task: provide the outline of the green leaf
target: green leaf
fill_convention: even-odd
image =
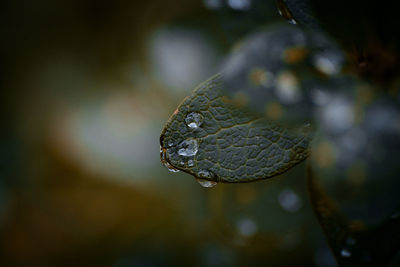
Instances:
[[[337,202],[328,195],[324,189],[315,173],[309,164],[308,169],[307,185],[313,210],[316,215],[325,234],[328,242],[340,266],[398,266],[399,261],[395,255],[400,253],[400,212],[396,211],[390,216],[379,223],[369,227],[365,227],[361,221],[350,221],[341,211]]]
[[[231,103],[222,93],[223,84],[221,75],[216,75],[202,84],[188,97],[182,102],[166,124],[160,137],[161,153],[161,159],[165,166],[174,171],[179,170],[186,172],[200,179],[213,182],[204,184],[202,186],[211,186],[218,182],[234,183],[247,182],[268,178],[281,174],[306,159],[309,154],[309,146],[311,135],[307,126],[300,129],[286,129],[270,123],[263,118],[258,117],[243,108],[239,108]]]

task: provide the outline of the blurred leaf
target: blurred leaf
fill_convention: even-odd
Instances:
[[[185,171],[199,179],[213,182],[204,186],[211,186],[218,182],[226,182],[230,183],[247,182],[268,178],[281,174],[302,161],[309,155],[309,145],[312,135],[307,131],[309,126],[294,130],[279,127],[270,123],[263,118],[258,117],[243,108],[239,108],[221,93],[222,81],[222,75],[217,75],[202,84],[188,97],[182,102],[167,123],[161,134],[160,140],[162,161],[169,169]]]
[[[362,221],[349,221],[341,212],[336,201],[328,196],[315,175],[309,164],[308,171],[307,187],[309,191],[311,203],[315,213],[325,233],[328,242],[338,262],[342,266],[397,266],[399,260],[393,257],[400,252],[400,212],[395,212],[389,218],[374,226],[366,228]]]

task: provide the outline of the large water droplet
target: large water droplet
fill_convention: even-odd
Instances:
[[[188,139],[181,142],[178,147],[178,153],[180,156],[184,156],[187,157],[196,155],[198,151],[198,144],[196,140],[194,139]]]
[[[203,116],[201,114],[194,112],[192,112],[188,114],[185,119],[185,122],[189,128],[194,129],[196,129],[202,124],[203,120]]]
[[[351,252],[347,249],[342,249],[340,253],[342,257],[350,257],[351,256]]]
[[[217,182],[213,181],[211,181],[203,179],[198,178],[196,179],[199,184],[203,187],[209,188],[213,187],[217,185]]]

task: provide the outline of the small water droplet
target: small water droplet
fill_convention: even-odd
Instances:
[[[217,185],[217,182],[213,181],[211,181],[203,179],[198,178],[196,179],[199,184],[203,187],[209,188],[213,187]]]
[[[187,157],[196,155],[198,151],[198,144],[196,140],[194,139],[188,139],[181,142],[178,147],[178,153],[180,156],[184,156]]]
[[[212,181],[212,179],[215,179],[215,175],[213,172],[206,170],[200,170],[197,174],[198,178],[196,179],[200,184],[201,186],[206,187],[213,187],[218,184],[217,183],[216,181]]]
[[[200,114],[195,112],[191,112],[186,116],[185,121],[188,127],[192,129],[196,129],[202,124],[203,120],[203,116]]]
[[[167,147],[172,147],[174,144],[175,143],[171,140],[169,140],[167,144],[169,146]]]
[[[199,178],[211,179],[215,177],[214,173],[210,172],[212,171],[204,170],[200,170],[198,173]]]
[[[194,161],[193,160],[189,160],[187,164],[188,164],[188,167],[190,167],[194,166]]]
[[[297,23],[288,7],[287,6],[284,0],[278,0],[277,4],[278,6],[278,11],[279,15],[280,15],[286,19],[291,24],[297,24]]]
[[[347,249],[342,249],[340,253],[342,257],[347,257],[347,258],[351,256],[351,252]]]
[[[180,172],[180,170],[176,169],[171,165],[169,164],[170,167],[167,166],[168,171],[175,173]]]
[[[166,167],[170,172],[179,172],[179,170],[177,169],[168,162],[166,158],[167,149],[163,148],[160,145],[160,154],[161,162],[165,168]]]

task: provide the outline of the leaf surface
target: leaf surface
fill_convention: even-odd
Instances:
[[[191,174],[197,178],[210,181],[231,183],[248,182],[272,177],[280,174],[306,159],[309,154],[309,145],[312,137],[307,127],[299,129],[286,129],[270,123],[263,118],[258,117],[245,109],[233,105],[228,98],[224,97],[222,87],[223,87],[222,76],[218,74],[205,82],[192,92],[192,94],[183,101],[171,117],[165,126],[160,137],[160,150],[162,162],[171,170],[180,170]]]

